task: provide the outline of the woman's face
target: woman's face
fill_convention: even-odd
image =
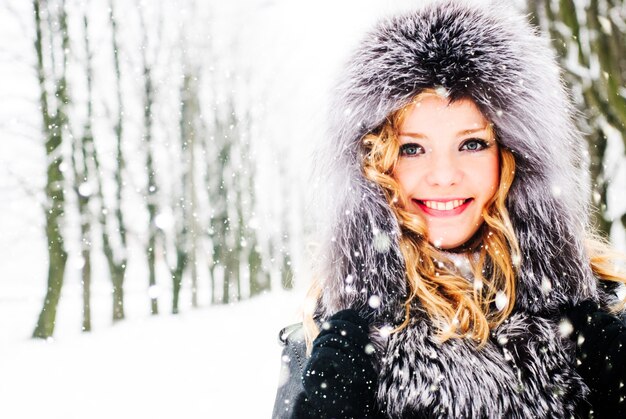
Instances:
[[[458,247],[470,239],[483,223],[482,210],[495,193],[499,183],[499,155],[498,146],[489,129],[489,124],[472,100],[462,100],[451,104],[445,99],[435,95],[426,95],[409,108],[399,129],[400,154],[394,170],[394,176],[408,202],[407,210],[423,218],[426,222],[428,242],[445,250]]]

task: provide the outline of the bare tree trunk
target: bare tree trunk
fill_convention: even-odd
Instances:
[[[153,291],[156,287],[156,260],[155,256],[157,241],[158,229],[156,223],[156,216],[158,208],[157,201],[157,187],[152,146],[152,134],[153,126],[152,109],[154,102],[154,90],[152,76],[152,64],[148,62],[147,51],[148,42],[147,35],[147,29],[142,10],[139,8],[139,13],[143,37],[142,60],[142,69],[144,86],[143,93],[143,139],[146,156],[147,183],[146,204],[149,218],[148,231],[148,240],[146,248],[147,261],[149,272],[149,289]],[[156,293],[150,292],[150,308],[152,316],[158,314],[158,299]]]
[[[199,123],[200,114],[197,85],[194,84],[193,93],[194,91],[194,98],[191,105],[193,117],[191,122],[193,128],[188,138],[189,172],[188,178],[189,196],[189,206],[186,207],[187,211],[188,228],[189,232],[190,246],[187,256],[187,262],[190,266],[191,286],[191,303],[194,308],[198,307],[198,286],[197,263],[196,256],[199,251],[197,212],[198,212],[196,185],[196,140],[197,134],[196,130]]]
[[[64,274],[67,258],[61,226],[61,220],[63,219],[65,202],[64,187],[65,180],[62,169],[63,158],[61,148],[63,140],[63,131],[67,126],[66,108],[69,102],[65,72],[69,45],[65,5],[63,0],[57,10],[58,16],[50,11],[46,14],[48,19],[58,18],[59,32],[51,32],[47,35],[51,38],[61,35],[62,50],[62,72],[59,78],[54,80],[56,90],[53,96],[48,95],[46,87],[46,69],[43,53],[43,35],[41,15],[41,6],[48,3],[37,0],[33,0],[35,27],[36,32],[34,45],[37,57],[37,71],[40,93],[40,104],[42,115],[43,131],[46,139],[45,146],[48,164],[47,168],[45,217],[46,223],[46,235],[48,247],[48,262],[47,289],[42,309],[32,336],[38,338],[47,338],[53,335],[55,325],[56,313],[64,278]],[[54,115],[50,111],[49,100],[55,100]],[[55,49],[51,48],[51,57],[55,55]]]
[[[210,214],[210,235],[213,249],[212,256],[212,303],[220,303],[227,304],[230,300],[230,291],[231,272],[229,260],[233,244],[230,238],[230,220],[228,212],[228,192],[231,184],[226,180],[228,176],[230,149],[233,143],[230,139],[227,124],[222,121],[220,116],[216,114],[214,118],[214,125],[212,135],[208,136],[212,142],[211,153],[215,159],[212,171],[207,173],[207,187],[210,195],[209,199],[211,207]],[[222,293],[220,301],[216,299],[218,285],[214,282],[218,272],[222,272]]]
[[[197,273],[195,267],[195,255],[197,251],[196,228],[196,217],[195,164],[195,138],[200,115],[198,95],[197,77],[194,72],[188,72],[184,76],[180,94],[181,98],[180,120],[181,160],[183,171],[182,178],[181,193],[174,205],[177,215],[178,225],[174,243],[176,250],[176,266],[171,272],[173,283],[173,300],[172,313],[179,313],[179,297],[184,272],[187,266],[191,263],[192,285],[192,306],[197,307]]]
[[[235,215],[234,220],[231,219],[231,228],[233,240],[232,241],[234,245],[230,253],[230,264],[235,282],[236,297],[233,301],[239,301],[242,297],[242,283],[241,260],[247,260],[244,256],[242,242],[245,241],[245,233],[243,223],[242,193],[241,183],[242,171],[241,169],[236,172],[235,184],[233,186],[235,190],[234,215]],[[240,124],[238,120],[236,124]]]
[[[92,169],[89,162],[93,157],[93,137],[91,123],[93,117],[92,82],[92,56],[89,43],[89,30],[88,18],[86,12],[83,17],[84,29],[84,45],[86,57],[87,103],[87,116],[81,137],[75,136],[72,145],[72,165],[74,177],[74,190],[77,198],[80,223],[81,256],[84,264],[81,269],[81,283],[83,291],[83,315],[82,328],[84,332],[91,331],[91,311],[90,307],[91,287],[91,258],[92,246],[91,231],[92,215],[89,208],[91,195],[91,187]]]
[[[108,263],[113,289],[113,300],[112,317],[114,322],[124,318],[124,294],[123,289],[127,260],[127,250],[126,225],[121,207],[122,203],[122,194],[124,183],[122,178],[125,167],[125,160],[122,150],[122,145],[124,121],[124,105],[122,94],[119,48],[117,37],[117,24],[114,11],[114,0],[109,0],[109,19],[111,26],[113,58],[115,73],[115,82],[117,109],[115,128],[116,149],[115,188],[115,198],[113,211],[117,225],[117,229],[109,229],[108,212],[101,212],[101,220],[104,252]],[[112,233],[119,235],[119,249],[117,257],[108,236]],[[106,204],[102,200],[102,209],[107,208]]]
[[[177,247],[176,252],[176,258],[177,262],[175,268],[171,271],[171,275],[173,282],[173,287],[172,314],[179,314],[179,304],[180,292],[182,285],[182,279],[186,264],[186,253]]]
[[[281,228],[279,254],[275,257],[282,262],[280,268],[282,288],[288,290],[293,288],[293,272],[291,262],[291,257],[289,247],[290,236],[289,233],[289,225],[288,206],[284,205],[282,208],[282,213],[280,218]],[[286,182],[282,182],[282,196],[289,197],[289,186]],[[283,173],[282,179],[288,179],[287,170],[284,164],[281,164],[281,170]]]
[[[144,137],[146,148],[146,166],[148,179],[147,190],[147,208],[149,216],[149,223],[148,242],[146,250],[149,272],[149,286],[152,291],[156,286],[156,261],[155,257],[157,232],[156,219],[157,205],[156,201],[157,197],[157,191],[151,144],[151,136],[152,124],[151,119],[152,97],[152,85],[150,72],[150,68],[144,68],[145,86],[145,99],[144,128],[145,132]],[[151,314],[155,315],[158,314],[158,299],[153,292],[150,297],[151,303]]]
[[[221,147],[219,156],[220,170],[220,185],[218,191],[219,197],[217,201],[221,204],[217,207],[221,211],[216,219],[219,233],[217,240],[221,242],[219,263],[222,265],[223,271],[222,296],[221,304],[227,304],[234,301],[240,296],[231,293],[237,285],[239,274],[239,260],[240,232],[239,223],[240,217],[238,213],[239,192],[236,190],[235,181],[236,174],[231,159],[231,153],[236,152],[238,139],[237,123],[234,104],[231,96],[227,102],[225,116],[225,120],[219,120],[218,141]]]
[[[180,191],[179,195],[175,194],[173,200],[173,210],[176,221],[176,230],[174,233],[174,243],[176,258],[175,267],[170,271],[172,280],[172,313],[176,315],[179,311],[179,305],[180,291],[182,287],[182,281],[188,254],[187,232],[188,232],[187,226],[188,204],[187,200],[188,190],[188,182],[189,174],[194,170],[190,166],[187,158],[190,135],[193,130],[190,115],[191,76],[185,73],[183,77],[183,83],[180,92],[180,116],[179,125],[181,152],[181,159],[180,163],[182,168],[181,185],[176,189]]]

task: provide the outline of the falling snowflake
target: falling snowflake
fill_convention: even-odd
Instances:
[[[483,286],[483,281],[479,279],[475,279],[473,282],[473,284],[474,290],[478,291],[482,290]]]
[[[379,329],[379,333],[382,338],[388,338],[393,330],[393,328],[389,325],[384,325]]]
[[[495,301],[496,306],[499,311],[501,311],[505,309],[508,303],[508,298],[506,294],[502,291],[498,291],[496,294]]]
[[[446,88],[442,86],[439,86],[435,88],[436,94],[443,98],[447,98],[449,96],[449,92]]]
[[[161,293],[161,290],[159,286],[157,285],[151,285],[148,290],[148,294],[151,299],[153,299],[159,297]]]
[[[84,182],[79,185],[78,190],[79,194],[83,197],[88,197],[92,195],[93,191],[93,187],[88,182]]]
[[[172,211],[164,211],[156,215],[155,220],[155,225],[160,229],[164,230],[168,229],[172,227],[174,223],[174,218],[171,212]]]
[[[558,326],[560,335],[563,337],[569,337],[574,330],[573,326],[569,320],[565,319],[562,319]]]
[[[85,264],[85,259],[81,256],[75,257],[73,265],[75,269],[79,270],[83,268]]]
[[[380,297],[376,295],[373,295],[369,297],[368,302],[369,306],[374,309],[376,309],[380,306],[381,300],[380,302]]]

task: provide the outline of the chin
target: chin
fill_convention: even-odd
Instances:
[[[440,249],[447,250],[454,249],[454,248],[462,246],[465,242],[466,241],[452,241],[448,239],[435,239],[433,240],[429,240],[430,243],[434,246]]]
[[[449,236],[439,235],[438,238],[432,239],[428,239],[429,243],[438,248],[443,250],[454,251],[466,251],[468,247],[472,247],[476,244],[476,240],[480,237],[480,229],[475,230],[467,232],[467,234],[452,236],[454,237]]]

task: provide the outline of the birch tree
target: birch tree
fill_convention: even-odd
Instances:
[[[86,8],[83,14],[83,25],[87,103],[87,113],[81,136],[72,135],[72,147],[71,160],[74,178],[74,183],[73,187],[77,200],[80,228],[80,242],[82,266],[81,271],[81,282],[83,293],[83,310],[82,331],[91,331],[91,269],[92,247],[92,215],[90,208],[94,170],[93,164],[95,151],[92,126],[93,114],[93,79],[92,56],[89,39],[89,21]]]
[[[124,283],[126,268],[128,261],[127,228],[124,214],[122,210],[122,196],[125,184],[124,178],[125,172],[125,158],[122,147],[124,135],[124,122],[125,108],[122,96],[122,78],[120,60],[120,48],[118,37],[117,18],[115,12],[115,0],[109,0],[109,21],[111,29],[111,40],[115,87],[115,112],[113,128],[115,134],[116,152],[114,175],[114,187],[115,195],[112,205],[107,204],[102,189],[102,184],[100,180],[98,188],[101,205],[100,214],[100,222],[102,230],[102,237],[103,249],[107,262],[111,279],[113,291],[112,318],[114,322],[125,318],[124,305]],[[97,174],[101,172],[98,164]]]
[[[145,154],[145,166],[147,182],[144,198],[148,214],[148,238],[145,250],[146,252],[149,274],[148,282],[150,293],[150,312],[154,315],[158,314],[158,300],[155,292],[157,288],[156,269],[156,250],[159,231],[156,221],[158,210],[158,192],[156,170],[154,162],[153,137],[154,122],[152,112],[155,100],[155,90],[153,76],[154,57],[149,57],[148,29],[141,4],[138,9],[142,36],[141,51],[140,50],[143,87],[142,101],[143,105],[143,124],[142,143]]]
[[[198,243],[197,236],[197,222],[196,171],[195,167],[196,153],[196,138],[199,126],[200,114],[196,71],[190,70],[191,65],[186,65],[180,93],[181,98],[180,121],[181,167],[181,183],[178,189],[181,192],[175,195],[174,207],[176,223],[174,242],[175,262],[171,272],[173,283],[173,292],[172,313],[179,313],[179,297],[185,270],[189,265],[191,270],[192,306],[197,307],[197,288],[196,255]]]

